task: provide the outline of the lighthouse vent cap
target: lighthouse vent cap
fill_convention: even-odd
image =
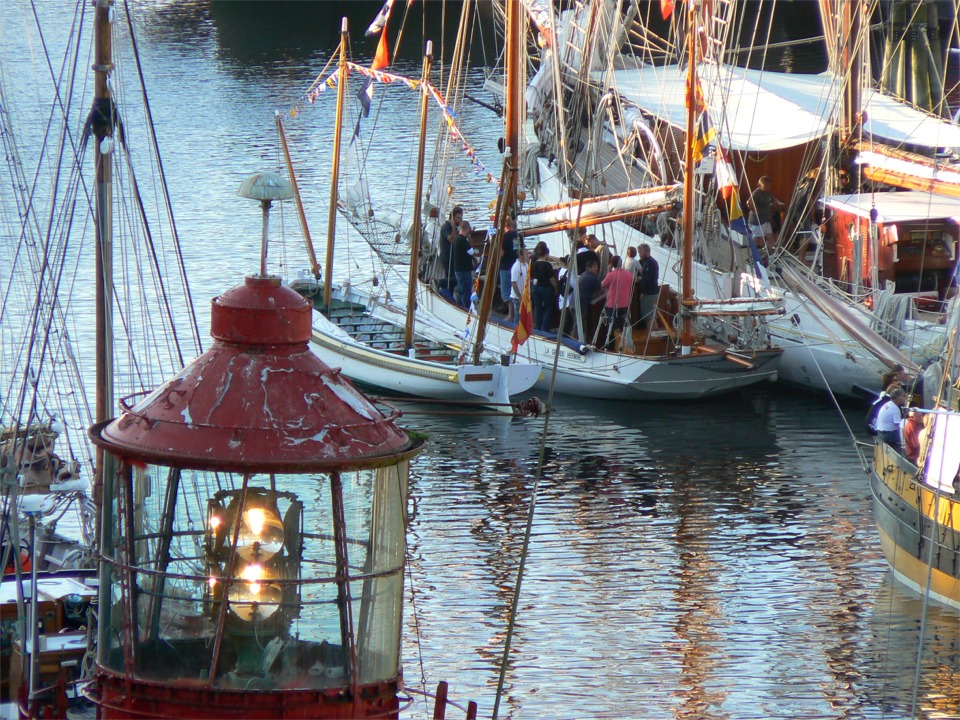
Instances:
[[[282,285],[279,276],[247,276],[244,284],[235,287],[212,300],[210,336],[219,341],[249,345],[279,345],[308,343],[311,336],[311,308],[309,303],[296,292]]]

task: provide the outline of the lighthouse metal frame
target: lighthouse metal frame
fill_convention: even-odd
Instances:
[[[93,442],[117,459],[116,494],[104,498],[101,521],[112,526],[112,544],[99,552],[106,605],[99,608],[97,672],[90,694],[99,704],[101,717],[394,717],[399,713],[400,653],[408,464],[424,442],[395,426],[396,412],[384,415],[335,370],[331,370],[309,351],[310,309],[306,301],[271,277],[255,276],[213,301],[211,333],[217,342],[179,374],[134,405],[125,400],[121,417],[90,428]]]

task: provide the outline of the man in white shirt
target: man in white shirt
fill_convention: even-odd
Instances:
[[[521,247],[518,252],[518,258],[513,265],[510,272],[511,284],[510,300],[513,306],[513,313],[512,320],[519,322],[520,316],[520,305],[529,270],[529,249]]]
[[[907,397],[906,392],[900,387],[895,387],[889,392],[890,400],[881,407],[876,419],[876,427],[878,435],[889,445],[898,452],[902,452],[901,447],[901,426],[902,418],[901,407],[906,403]]]

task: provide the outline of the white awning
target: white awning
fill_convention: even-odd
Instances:
[[[835,127],[839,117],[840,81],[831,74],[791,74],[723,66],[702,65],[699,69],[701,86],[709,109],[710,117],[724,147],[739,151],[761,152],[797,146],[818,139]],[[960,126],[916,110],[894,99],[868,89],[865,93],[867,118],[866,131],[895,145],[906,143],[919,146],[960,148]],[[681,129],[686,128],[685,84],[686,70],[676,65],[658,66],[647,65],[636,68],[622,69],[614,72],[614,86],[623,97],[655,116]],[[596,80],[604,84],[604,76],[598,73]]]

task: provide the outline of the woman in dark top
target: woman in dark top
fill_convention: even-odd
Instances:
[[[547,259],[549,249],[545,242],[541,241],[535,246],[534,253],[535,259],[531,266],[530,275],[532,287],[531,296],[534,318],[534,326],[535,330],[549,331],[552,322],[553,310],[556,305],[557,282],[553,266]]]

